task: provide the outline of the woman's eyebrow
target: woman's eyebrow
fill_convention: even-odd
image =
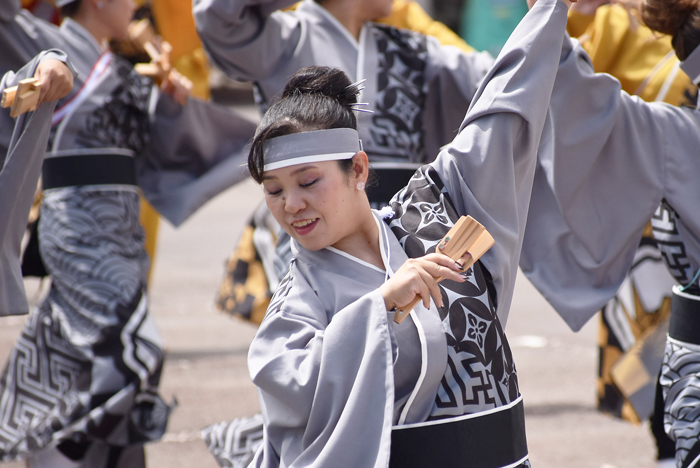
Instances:
[[[317,166],[311,165],[305,165],[307,166],[303,166],[300,168],[295,170],[290,174],[295,175],[304,171],[315,168]]]

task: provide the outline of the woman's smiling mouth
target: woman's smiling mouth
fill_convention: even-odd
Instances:
[[[309,219],[297,221],[291,223],[292,226],[299,235],[305,235],[312,231],[318,222],[318,217],[313,219]]]

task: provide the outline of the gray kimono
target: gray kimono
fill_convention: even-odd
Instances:
[[[295,0],[195,0],[193,10],[199,35],[213,63],[231,77],[256,82],[258,100],[263,110],[283,89],[290,77],[300,69],[309,66],[332,66],[342,70],[355,80],[367,79],[360,99],[373,114],[361,114],[359,128],[364,147],[372,162],[384,161],[422,163],[431,161],[442,146],[453,139],[480,81],[493,63],[493,59],[486,53],[466,53],[453,46],[441,46],[435,38],[374,23],[366,23],[361,30],[359,42],[326,10],[313,0],[303,0],[295,11],[274,11],[294,5]]]
[[[647,103],[620,90],[619,82],[608,75],[594,73],[590,60],[579,44],[566,36],[563,50],[577,59],[562,63],[558,71],[551,102],[552,127],[544,134],[520,265],[533,283],[574,330],[578,329],[617,292],[631,266],[645,224],[651,219],[654,235],[669,271],[680,284],[689,285],[700,267],[700,184],[697,179],[700,172],[700,111],[661,103]],[[678,467],[695,445],[695,458],[700,447],[700,418],[696,418],[700,387],[700,346],[670,338],[667,343],[661,379],[665,397],[665,430],[676,442]]]
[[[540,0],[517,28],[479,90],[455,140],[442,150],[434,162],[419,169],[407,186],[394,197],[386,221],[377,214],[384,271],[330,247],[313,252],[295,244],[295,258],[286,277],[282,280],[249,352],[249,367],[252,379],[258,387],[265,426],[264,439],[253,466],[270,467],[388,467],[390,455],[392,426],[435,420],[449,421],[458,416],[503,408],[520,399],[515,368],[503,329],[512,297],[535,168],[537,149],[545,122],[559,54],[566,18],[566,6],[555,0]],[[445,304],[444,308],[418,306],[401,326],[394,323],[377,288],[410,257],[418,257],[432,251],[460,215],[470,214],[483,223],[495,238],[496,244],[469,273],[466,283],[440,282]],[[530,466],[526,456],[516,466]],[[571,60],[565,53],[560,60]]]
[[[17,120],[9,118],[9,109],[1,111],[3,121],[15,123],[9,147],[10,151],[0,159],[0,199],[4,201],[0,205],[0,315],[19,315],[29,312],[25,293],[20,263],[21,244],[40,173],[51,124],[51,118],[56,102],[43,104],[36,112],[21,115]],[[5,74],[0,82],[0,93],[6,88],[17,85],[20,80],[33,76],[40,62],[47,59],[55,59],[67,62],[65,54],[57,49],[42,53],[16,73],[10,72]]]

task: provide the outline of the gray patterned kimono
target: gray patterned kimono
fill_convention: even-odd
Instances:
[[[39,231],[40,252],[53,282],[47,299],[31,314],[12,353],[0,383],[0,460],[10,460],[67,442],[81,446],[111,446],[117,454],[123,448],[158,439],[165,430],[169,409],[157,393],[163,361],[162,344],[148,310],[145,279],[149,261],[143,246],[143,231],[139,222],[139,191],[134,183],[91,184],[87,183],[45,189]],[[182,107],[132,70],[130,64],[102,49],[85,29],[68,18],[58,30],[25,13],[1,17],[0,43],[15,41],[17,48],[43,47],[48,42],[61,46],[78,72],[73,91],[57,104],[46,162],[79,155],[102,165],[109,154],[134,159],[135,179],[154,206],[175,225],[179,224],[208,199],[247,175],[240,167],[246,158],[241,151],[255,125],[220,107],[192,99]]]
[[[552,125],[544,135],[520,264],[528,277],[573,329],[577,330],[616,293],[630,268],[645,224],[651,219],[655,238],[669,271],[680,284],[688,285],[700,266],[700,184],[697,179],[700,172],[700,113],[697,109],[679,108],[662,103],[647,103],[620,90],[619,82],[608,75],[594,73],[590,60],[579,44],[566,36],[563,50],[577,59],[562,63],[558,71],[551,102]],[[661,379],[666,399],[665,429],[676,442],[678,466],[686,466],[700,455],[700,419],[697,415],[697,402],[700,397],[700,346],[668,338]],[[694,456],[685,459],[694,446]]]
[[[295,259],[275,295],[248,354],[251,377],[258,387],[264,422],[264,439],[253,466],[272,467],[385,467],[389,465],[392,426],[433,420],[448,421],[457,416],[501,408],[520,399],[514,365],[503,329],[511,302],[535,168],[537,149],[545,122],[559,54],[566,18],[566,6],[555,0],[540,0],[517,28],[479,90],[455,140],[442,150],[434,162],[420,169],[391,203],[392,213],[385,221],[377,214],[384,270],[376,268],[331,247],[311,252],[294,243]],[[445,307],[417,307],[403,324],[395,325],[377,288],[409,258],[431,253],[459,216],[468,214],[482,222],[495,238],[496,244],[469,273],[466,283],[440,282]],[[530,466],[526,456],[516,466]]]

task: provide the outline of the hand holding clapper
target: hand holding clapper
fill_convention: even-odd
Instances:
[[[494,245],[495,241],[488,231],[478,222],[470,216],[462,216],[446,235],[436,248],[436,252],[446,255],[454,261],[458,261],[468,252],[471,257],[463,266],[464,271],[473,266],[478,259]],[[396,312],[394,319],[395,323],[400,323],[407,317],[410,312],[421,300],[421,296],[417,296],[413,301]],[[435,278],[439,282],[444,278]]]

